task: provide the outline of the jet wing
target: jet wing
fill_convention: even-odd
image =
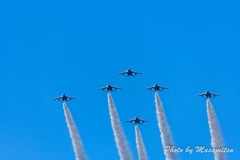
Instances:
[[[77,99],[77,98],[66,96],[68,98],[73,99]]]
[[[55,100],[59,99],[58,100],[63,97],[58,97],[53,99],[54,100]]]
[[[146,122],[150,122],[142,119],[138,119],[141,121]]]
[[[148,87],[150,88],[146,88],[146,90],[148,89],[152,90],[151,89],[155,87]]]
[[[112,86],[112,88],[119,89],[123,89],[121,88]]]
[[[127,72],[122,72],[117,74],[119,75],[123,74],[123,75]]]
[[[141,74],[143,73],[132,71],[133,73],[137,74]]]
[[[201,96],[206,95],[204,92],[203,94],[198,95],[196,96]]]
[[[216,93],[212,93],[210,94],[216,96],[220,96],[222,95],[214,94]]]
[[[134,119],[132,119],[127,121],[125,122],[132,122],[136,120]]]
[[[101,88],[97,89],[99,90],[105,90],[107,88],[105,87]]]
[[[165,89],[169,89],[169,88],[161,86],[158,87]]]

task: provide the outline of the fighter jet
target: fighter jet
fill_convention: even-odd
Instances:
[[[71,99],[78,99],[76,98],[67,96],[64,94],[62,94],[62,96],[52,99],[55,100],[60,100],[62,102],[67,101],[71,101]]]
[[[201,97],[208,98],[215,98],[215,96],[220,96],[220,95],[212,93],[208,91],[207,91],[204,93],[197,96],[203,96]],[[204,97],[204,96],[205,96],[206,97]]]
[[[127,122],[132,122],[130,123],[135,122],[132,124],[138,125],[136,124],[143,124],[145,122],[150,122],[142,119],[140,119],[136,116],[134,119],[126,121]],[[142,122],[143,123],[141,123],[141,122]]]
[[[138,74],[143,74],[138,72],[133,71],[129,68],[127,71],[119,73],[118,75],[123,75],[123,77],[126,73],[126,76],[124,77],[132,76],[136,76]]]
[[[99,89],[97,90],[101,90],[105,91],[106,88],[107,91],[105,92],[107,92],[111,91],[116,92],[117,89],[122,89],[122,88],[111,86],[109,83],[107,86]],[[113,89],[114,89],[114,90],[113,91]]]
[[[163,91],[164,89],[168,89],[170,88],[159,86],[157,83],[153,86],[145,89],[148,90],[149,89],[155,91],[155,92],[158,91]]]

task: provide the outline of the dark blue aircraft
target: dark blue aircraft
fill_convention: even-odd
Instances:
[[[119,73],[118,75],[123,75],[123,77],[126,73],[126,76],[124,77],[132,76],[136,76],[137,74],[141,74],[143,73],[133,71],[129,68],[127,71]]]
[[[62,94],[62,96],[52,99],[55,100],[60,100],[62,102],[67,101],[71,101],[71,99],[78,99],[76,98],[67,96],[64,94]]]
[[[220,96],[220,95],[212,93],[208,91],[207,91],[204,93],[197,96],[201,96],[205,98],[215,98],[215,96]]]
[[[108,92],[112,91],[113,92],[114,92],[118,89],[122,89],[122,88],[111,86],[109,83],[107,86],[99,89],[97,90],[102,90]],[[113,89],[114,89],[114,90],[113,91]]]
[[[135,118],[127,121],[125,122],[132,122],[130,123],[135,122],[132,124],[137,124],[135,125],[139,124],[143,124],[145,122],[150,122],[142,119],[140,119],[136,116]]]
[[[168,89],[170,88],[159,86],[157,83],[153,86],[145,89],[148,90],[149,89],[156,92],[157,91],[163,91],[164,89]]]

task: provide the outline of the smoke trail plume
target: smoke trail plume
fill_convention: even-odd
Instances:
[[[73,148],[75,153],[76,160],[87,160],[87,157],[86,157],[82,142],[76,126],[73,119],[71,114],[65,102],[63,104],[64,113],[66,118],[67,125],[69,129],[71,139],[72,139]]]
[[[138,160],[148,160],[148,159],[146,151],[143,140],[142,141],[142,137],[139,129],[137,125],[135,127],[136,140],[137,146],[138,156]]]
[[[111,123],[113,129],[115,140],[118,150],[119,155],[121,160],[133,160],[131,152],[128,146],[128,143],[126,139],[121,125],[117,111],[113,101],[112,97],[110,93],[108,93],[108,101],[109,109],[110,113]]]
[[[209,99],[207,101],[207,109],[208,121],[210,130],[211,138],[211,145],[213,149],[220,149],[224,147],[223,139],[219,123],[214,109]],[[225,153],[223,152],[214,152],[214,154],[215,160],[226,160]]]
[[[167,122],[164,110],[162,104],[162,103],[157,92],[156,91],[155,95],[156,111],[158,123],[159,129],[161,133],[161,136],[162,144],[164,148],[164,153],[166,157],[166,160],[176,160],[178,159],[176,154],[173,152],[168,151],[168,150],[165,148],[174,146],[173,141],[171,135],[170,129]]]

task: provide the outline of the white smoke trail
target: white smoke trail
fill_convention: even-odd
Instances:
[[[161,136],[162,144],[164,148],[164,153],[166,157],[166,160],[176,160],[178,159],[176,154],[174,152],[170,152],[167,148],[173,147],[174,146],[173,141],[171,135],[170,129],[167,122],[164,110],[162,104],[162,103],[157,92],[156,91],[155,95],[156,111],[158,122],[159,129],[161,133]]]
[[[121,160],[133,160],[131,152],[128,146],[128,143],[126,139],[121,125],[117,111],[113,101],[112,97],[110,93],[108,93],[108,101],[110,116],[111,120],[111,124],[113,129],[115,140],[118,150],[119,155]]]
[[[139,129],[137,125],[135,127],[136,140],[137,146],[138,156],[138,160],[148,160],[148,159],[146,151],[143,140],[142,141],[142,137]]]
[[[66,118],[67,125],[69,129],[71,139],[72,139],[73,148],[75,153],[76,160],[87,160],[87,157],[86,157],[82,142],[76,126],[73,119],[71,114],[65,102],[63,104],[64,113]]]
[[[207,111],[209,127],[211,136],[211,145],[213,149],[222,149],[224,146],[223,138],[222,135],[219,123],[214,109],[209,99],[207,101]],[[215,160],[226,160],[225,153],[223,152],[214,152],[214,154]]]

